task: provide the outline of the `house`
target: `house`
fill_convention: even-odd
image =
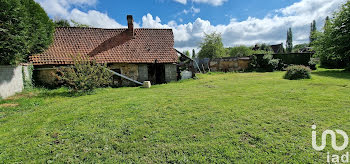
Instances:
[[[279,44],[273,45],[270,45],[272,49],[275,54],[285,53],[284,46],[283,48],[283,43]]]
[[[45,85],[52,85],[56,82],[53,75],[55,71],[54,67],[69,65],[73,63],[71,55],[82,55],[87,57],[91,60],[95,60],[98,63],[107,63],[109,68],[114,71],[133,79],[141,82],[146,81],[151,81],[153,85],[177,80],[177,71],[176,64],[178,60],[177,52],[174,48],[174,37],[171,29],[156,29],[134,28],[132,15],[127,15],[128,28],[116,29],[86,28],[70,27],[56,28],[54,35],[54,40],[52,45],[43,53],[31,56],[30,60],[33,64],[35,68],[34,77],[37,83]],[[115,75],[114,80],[115,85],[120,86],[133,86],[133,82],[123,79]]]

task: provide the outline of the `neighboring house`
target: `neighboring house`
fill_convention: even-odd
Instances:
[[[277,54],[285,53],[284,46],[283,48],[283,43],[279,44],[273,45],[270,45],[274,53]]]
[[[68,65],[72,64],[72,60],[71,55],[82,55],[87,56],[98,63],[107,63],[109,68],[114,71],[141,82],[148,80],[155,84],[163,83],[177,80],[177,73],[176,64],[178,60],[178,55],[174,48],[174,37],[171,29],[150,29],[140,28],[134,29],[132,16],[127,15],[128,24],[128,28],[122,29],[81,28],[73,27],[56,28],[53,44],[43,53],[31,56],[30,59],[35,67],[34,78],[38,83],[52,85],[55,81],[53,74],[55,71],[54,67]],[[116,86],[131,86],[135,84],[118,76],[114,76],[114,82]]]

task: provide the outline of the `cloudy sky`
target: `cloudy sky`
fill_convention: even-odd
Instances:
[[[225,47],[241,45],[253,45],[257,43],[266,43],[273,44],[284,43],[286,39],[286,32],[289,27],[292,27],[294,35],[294,44],[304,43],[308,42],[311,21],[316,19],[318,28],[321,28],[324,20],[326,16],[330,16],[347,0],[243,0],[141,0],[36,0],[45,10],[51,18],[61,18],[74,21],[95,27],[108,28],[119,28],[126,27],[126,15],[133,14],[136,27],[149,28],[172,28],[174,32],[175,42],[175,47],[181,50],[198,49],[198,45],[205,33],[218,32],[222,34]]]

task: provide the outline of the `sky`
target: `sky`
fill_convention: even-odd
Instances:
[[[56,19],[60,18],[74,21],[94,27],[103,28],[126,28],[127,24],[126,15],[133,15],[135,27],[140,28],[169,28],[173,29],[175,43],[175,47],[181,51],[195,49],[198,51],[199,44],[205,35],[214,32],[221,33],[223,41],[225,47],[229,47],[241,45],[254,45],[257,43],[263,43],[274,44],[285,43],[287,28],[292,27],[294,44],[307,43],[309,38],[310,28],[310,23],[315,19],[318,29],[321,29],[327,16],[331,16],[347,0],[238,0],[34,0],[41,5],[51,18]]]

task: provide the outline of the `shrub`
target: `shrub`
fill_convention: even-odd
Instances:
[[[311,69],[302,65],[293,65],[295,66],[290,66],[285,70],[287,71],[285,75],[284,76],[285,79],[293,80],[304,79],[310,79],[311,77]]]
[[[261,56],[262,54],[258,56],[256,55],[252,55],[250,64],[249,68],[250,66],[249,70],[253,70],[261,72],[265,72],[266,71],[271,72],[275,70],[278,70],[280,64],[280,60],[278,59],[273,59],[273,56],[270,54],[265,54],[262,58]]]
[[[315,58],[311,58],[309,62],[308,63],[310,67],[312,70],[316,70],[317,69],[316,66],[319,62],[319,59]]]
[[[91,91],[95,89],[96,88],[104,87],[110,85],[112,81],[112,74],[106,69],[108,65],[104,64],[97,64],[96,61],[91,61],[87,60],[80,56],[76,57],[78,58],[73,58],[74,63],[75,64],[67,67],[61,67],[57,68],[58,80],[74,92],[82,92]]]

